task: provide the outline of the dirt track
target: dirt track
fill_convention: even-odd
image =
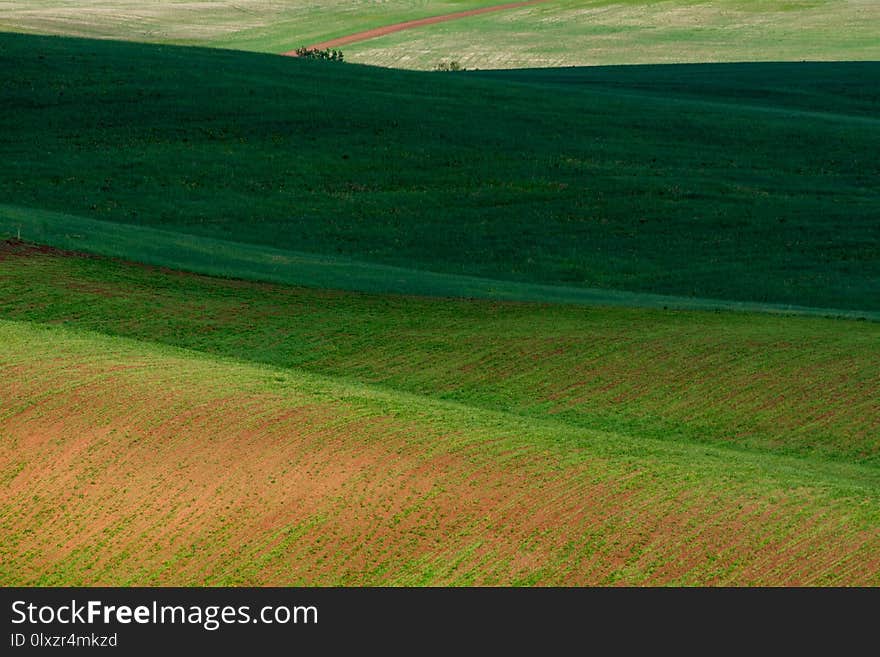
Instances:
[[[319,49],[336,48],[343,45],[371,39],[412,28],[473,16],[486,13],[516,8],[541,3],[547,0],[529,0],[525,1],[502,4],[476,9],[402,22],[356,33],[323,42],[306,46],[311,49]],[[296,51],[292,50],[281,54],[287,56],[296,56]]]

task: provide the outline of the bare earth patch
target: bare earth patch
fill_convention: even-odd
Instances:
[[[315,398],[310,393],[257,391],[244,373],[238,382],[214,382],[223,371],[200,372],[198,361],[139,358],[137,368],[120,367],[120,355],[109,354],[81,363],[60,344],[54,347],[55,360],[37,358],[6,368],[0,382],[0,456],[2,527],[2,584],[286,584],[672,584],[676,583],[877,584],[880,530],[849,523],[844,516],[808,506],[802,495],[740,493],[708,494],[686,478],[671,479],[637,463],[620,463],[584,455],[562,464],[553,454],[503,433],[459,435],[425,421],[412,421],[346,401]],[[12,406],[38,389],[44,395],[27,408]]]

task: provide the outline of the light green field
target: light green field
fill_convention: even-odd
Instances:
[[[441,61],[457,60],[468,68],[507,68],[640,63],[835,60],[880,60],[880,4],[873,0],[719,0],[714,2],[687,0],[551,0],[539,5],[421,27],[343,48],[349,61],[401,68],[430,69]],[[74,3],[57,0],[0,1],[0,30],[209,46],[269,52],[277,52],[407,20],[500,4],[489,0],[392,0],[384,2],[330,0],[326,2],[248,0],[203,2],[170,1],[146,3],[123,0],[90,0]]]
[[[214,0],[207,2],[180,0],[162,0],[150,3],[131,0],[86,0],[73,3],[65,0],[0,0],[0,30],[101,38],[110,38],[149,42],[237,48],[262,52],[279,52],[391,23],[449,13],[496,4],[489,0],[387,0],[380,2],[369,0],[323,0],[316,2],[305,0]]]
[[[556,0],[543,4],[417,28],[345,47],[345,55],[352,61],[391,67],[431,69],[440,61],[456,60],[467,68],[492,69],[657,63],[831,60],[880,60],[880,4],[874,0],[727,0],[696,2],[692,0],[643,0],[618,2],[579,0]]]
[[[0,263],[0,317],[39,323],[61,323],[75,327],[365,383],[378,384],[389,390],[459,402],[470,407],[658,440],[691,442],[876,465],[880,459],[880,415],[875,404],[880,386],[880,324],[872,322],[740,313],[594,307],[590,308],[357,294],[215,279],[154,270],[100,259],[34,255],[13,249]]]
[[[0,321],[0,418],[3,430],[0,445],[0,582],[4,585],[159,585],[786,584],[879,584],[880,500],[876,468],[839,465],[579,429],[549,419],[537,420],[307,374],[299,370],[264,367],[84,332]]]

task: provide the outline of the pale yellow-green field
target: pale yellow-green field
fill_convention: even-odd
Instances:
[[[493,4],[492,0],[330,0],[316,2],[305,0],[212,0],[197,2],[186,0],[162,0],[156,3],[131,0],[86,0],[79,2],[59,0],[0,0],[0,30],[196,45],[221,46],[268,52],[289,50],[302,45],[396,22],[464,10]]]
[[[880,60],[880,3],[876,0],[720,0],[712,3],[681,0],[550,0],[541,4],[428,25],[344,46],[346,60],[399,68],[432,69],[440,62],[457,61],[467,68],[507,68],[685,62],[712,62],[792,60]],[[19,0],[0,3],[0,30],[222,47],[265,52],[279,52],[394,23],[498,4],[489,0],[455,0],[321,1],[217,0],[210,2],[170,1],[147,3],[124,0],[93,0],[82,2]]]
[[[555,0],[547,3],[417,28],[344,47],[348,60],[391,67],[432,69],[441,61],[457,61],[467,68],[514,68],[657,63],[828,60],[880,60],[880,3],[876,0],[724,0],[704,3],[681,0],[622,2],[571,0]]]
[[[348,61],[392,67],[431,69],[441,62],[457,61],[467,68],[507,68],[613,64],[790,60],[880,60],[880,3],[876,0],[718,0],[714,2],[686,0],[550,0],[540,4],[419,27],[343,47]],[[239,0],[136,2],[132,0],[87,0],[79,3],[56,0],[0,1],[0,30],[222,47],[275,53],[394,23],[498,4],[492,0],[323,0],[319,3],[306,1]]]

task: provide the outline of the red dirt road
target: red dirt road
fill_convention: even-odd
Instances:
[[[402,22],[356,33],[319,43],[306,46],[311,49],[322,49],[333,48],[352,43],[372,39],[408,29],[477,15],[485,13],[506,10],[540,3],[547,0],[529,0],[525,1],[502,4],[476,9]],[[296,56],[296,51],[292,50],[281,54],[287,56]]]

